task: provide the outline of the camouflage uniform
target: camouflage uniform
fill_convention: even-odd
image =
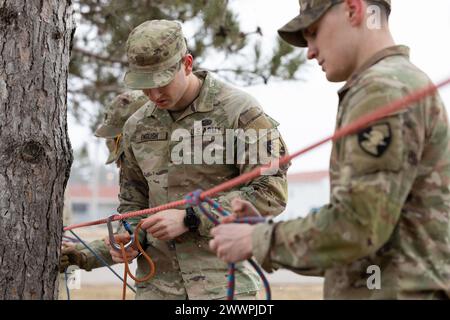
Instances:
[[[175,121],[169,111],[158,108],[150,101],[128,120],[124,128],[124,140],[125,164],[122,171],[119,213],[135,211],[182,199],[188,193],[197,189],[208,189],[250,170],[257,166],[250,164],[180,164],[174,163],[171,154],[179,142],[172,139],[172,133],[184,128],[189,145],[200,135],[225,137],[226,129],[276,129],[277,123],[264,114],[258,102],[247,94],[218,80],[205,71],[196,74],[203,82],[199,95]],[[209,232],[213,225],[195,208],[197,216],[202,220],[198,231],[184,233],[173,241],[160,241],[142,232],[140,240],[155,263],[157,274],[148,282],[137,284],[137,299],[221,299],[226,295],[227,281],[227,265],[221,261],[209,250],[208,243],[210,239]],[[126,85],[136,88],[158,87],[167,83],[166,68],[173,63],[177,64],[185,52],[184,41],[179,24],[167,21],[149,21],[136,28],[131,34],[127,43],[131,69],[125,79]],[[271,176],[264,176],[239,188],[217,195],[216,200],[229,210],[231,199],[238,196],[249,200],[265,214],[280,214],[285,207],[287,198],[286,167]],[[253,299],[260,286],[260,280],[245,262],[237,265],[236,280],[236,294],[246,294]],[[137,276],[141,277],[149,271],[144,258],[138,258]],[[281,139],[271,134],[268,145],[281,145],[279,150],[283,155],[286,151]],[[134,227],[140,221],[139,217],[128,220]],[[169,77],[173,77],[176,68],[170,68]],[[198,131],[193,124],[197,121],[200,125]],[[141,70],[151,70],[144,76]],[[146,57],[150,51],[154,56]]]
[[[367,129],[334,142],[330,161],[331,203],[304,218],[275,224],[258,225],[253,235],[254,255],[267,271],[281,267],[300,273],[325,276],[324,296],[328,299],[431,299],[448,298],[450,294],[450,164],[449,131],[447,113],[439,95],[434,94],[417,103],[411,108],[397,113],[371,124]],[[337,128],[353,123],[356,119],[406,95],[431,84],[429,78],[409,61],[409,48],[402,46],[395,46],[380,51],[352,76],[339,93],[340,100],[337,121]],[[368,266],[377,265],[381,271],[381,290],[369,290],[367,285],[369,277]]]
[[[113,100],[106,108],[103,122],[95,132],[96,137],[105,138],[107,146],[109,150],[109,155],[106,164],[116,162],[119,167],[122,167],[123,151],[123,145],[121,141],[122,131],[123,126],[126,120],[149,100],[139,89],[134,91],[128,91],[117,96]],[[83,262],[82,268],[89,271],[95,268],[104,267],[103,263],[96,258],[86,247],[80,243],[75,246],[81,253],[85,255]],[[110,265],[114,264],[110,255],[108,246],[105,245],[104,241],[99,239],[88,243],[89,246]],[[119,228],[118,232],[123,232],[123,228]]]
[[[131,91],[128,91],[117,96],[113,100],[106,108],[103,123],[99,126],[95,132],[95,137],[105,138],[109,152],[109,156],[105,164],[109,164],[113,162],[120,162],[121,157],[123,154],[123,147],[121,141],[122,132],[123,126],[128,118],[147,102],[148,98],[143,94],[141,90],[135,90]]]

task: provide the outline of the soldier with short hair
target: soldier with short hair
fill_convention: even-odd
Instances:
[[[180,24],[174,21],[154,20],[142,23],[131,32],[126,44],[129,68],[125,76],[125,83],[129,88],[142,90],[151,100],[126,122],[123,137],[125,161],[121,176],[120,213],[146,209],[184,198],[188,193],[197,189],[208,189],[251,170],[261,163],[247,161],[237,162],[235,158],[241,155],[236,148],[235,137],[232,145],[224,144],[230,132],[251,130],[266,134],[248,138],[245,147],[259,146],[275,157],[286,153],[286,148],[277,130],[278,123],[265,114],[257,101],[248,94],[217,79],[209,72],[193,72],[193,56],[188,52]],[[136,299],[225,299],[227,288],[227,266],[208,249],[209,233],[213,225],[195,205],[162,211],[147,217],[127,219],[134,228],[143,219],[140,241],[147,253],[155,263],[155,276],[147,282],[137,284]],[[231,199],[238,196],[250,201],[263,212],[274,215],[281,213],[285,207],[287,199],[286,166],[252,182],[220,194],[215,198],[224,208],[229,209]],[[260,280],[254,271],[245,263],[238,263],[236,273],[236,299],[254,299],[260,287]],[[137,277],[148,274],[148,266],[143,258],[138,258]],[[120,256],[113,256],[116,262],[123,262]],[[230,154],[232,162],[226,161]],[[213,155],[214,161],[207,155]],[[213,209],[212,214],[219,215]]]
[[[324,295],[325,299],[448,299],[450,294],[450,158],[448,116],[439,94],[435,93],[421,100],[409,109],[403,110],[370,124],[365,130],[333,142],[330,166],[331,195],[329,204],[303,218],[285,222],[263,224],[256,226],[229,224],[221,225],[212,230],[213,239],[209,246],[226,262],[236,262],[252,256],[268,271],[283,267],[302,274],[325,276]],[[360,117],[431,84],[430,78],[409,61],[409,49],[404,46],[396,46],[389,30],[388,18],[391,7],[391,0],[348,0],[340,1],[318,0],[300,0],[300,14],[278,31],[280,36],[293,46],[308,47],[308,59],[316,59],[331,82],[348,81],[339,92],[339,106],[336,127],[340,128],[350,124]],[[235,200],[235,215],[251,212],[258,213],[246,202]],[[378,276],[372,270],[380,270]]]
[[[105,164],[116,163],[117,167],[121,169],[123,165],[123,157],[122,130],[127,119],[148,101],[147,97],[139,90],[125,92],[117,96],[106,106],[103,121],[95,132],[95,137],[104,138],[109,152],[109,154]],[[75,244],[67,242],[63,242],[61,253],[59,268],[60,272],[64,272],[69,265],[76,265],[87,271],[104,266],[91,252],[81,244]],[[114,264],[109,252],[110,248],[103,240],[95,240],[87,244],[110,265]],[[125,236],[124,241],[129,238]]]

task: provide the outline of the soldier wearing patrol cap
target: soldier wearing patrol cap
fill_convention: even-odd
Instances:
[[[105,138],[107,147],[109,151],[109,155],[106,164],[116,162],[117,166],[120,167],[120,159],[123,154],[123,146],[121,142],[123,126],[128,118],[147,102],[148,98],[139,90],[133,90],[121,94],[114,98],[105,111],[104,119],[103,123],[99,126],[95,132],[95,137]]]
[[[116,163],[117,167],[121,168],[123,155],[123,146],[121,140],[123,126],[128,118],[148,101],[147,97],[139,90],[125,92],[115,97],[106,107],[103,121],[95,132],[95,137],[105,138],[109,153],[106,164]],[[89,271],[92,269],[104,266],[91,252],[81,244],[74,244],[67,242],[63,242],[61,253],[59,269],[62,273],[70,265],[76,265],[85,270]],[[109,252],[110,248],[104,240],[94,240],[88,244],[92,249],[110,264],[114,264],[111,256]],[[119,231],[124,231],[120,228]]]
[[[250,164],[248,160],[241,163],[194,161],[212,141],[225,140],[227,130],[250,129],[267,132],[265,136],[248,144],[266,141],[265,147],[276,156],[287,152],[277,130],[278,123],[265,114],[256,100],[248,94],[217,79],[209,72],[193,72],[193,57],[188,53],[181,26],[178,22],[163,20],[146,21],[131,32],[126,45],[129,64],[129,69],[125,76],[125,84],[132,89],[141,89],[148,97],[150,101],[130,118],[124,126],[123,141],[125,158],[122,173],[119,212],[123,213],[157,206],[181,199],[195,189],[208,189],[254,168],[257,164]],[[144,219],[140,241],[155,263],[156,271],[154,278],[137,286],[136,299],[222,299],[226,297],[227,279],[227,265],[217,258],[208,248],[209,232],[213,225],[197,208],[188,206],[159,212]],[[237,196],[247,199],[266,214],[276,215],[284,210],[287,199],[286,167],[233,190],[219,194],[216,200],[227,209],[232,198]],[[260,287],[260,280],[245,262],[236,266],[236,298],[254,299]],[[183,162],[174,160],[179,140],[176,136],[183,132],[183,141],[188,141],[188,147],[200,137],[201,149],[199,153],[183,150]],[[137,277],[148,273],[148,265],[138,257]],[[226,145],[223,155],[236,152],[235,147]],[[127,219],[134,227],[142,219]],[[121,257],[113,257],[116,262],[122,262]]]
[[[328,299],[448,299],[450,295],[450,144],[447,112],[438,93],[436,93],[416,103],[411,109],[398,112],[374,123],[360,132],[333,142],[330,166],[331,195],[329,204],[305,217],[290,221],[253,226],[232,224],[221,225],[211,231],[214,237],[209,246],[226,262],[239,261],[252,255],[269,271],[279,268],[287,268],[299,273],[325,277],[324,297]],[[396,46],[391,36],[388,23],[391,1],[385,0],[372,1],[358,0],[333,1],[325,0],[300,0],[300,14],[278,31],[285,41],[295,46],[308,47],[308,58],[317,60],[330,82],[348,81],[339,92],[337,129],[350,124],[360,117],[431,84],[430,79],[409,61],[409,49],[404,46]],[[257,211],[244,201],[234,200],[234,216]],[[374,23],[373,12],[378,13],[379,24]]]

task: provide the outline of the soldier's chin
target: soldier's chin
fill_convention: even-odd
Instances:
[[[342,70],[331,70],[327,69],[325,70],[324,70],[326,77],[329,82],[343,82],[348,80],[348,76],[343,72],[340,71]]]

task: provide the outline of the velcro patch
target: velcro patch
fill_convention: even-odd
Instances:
[[[137,142],[139,143],[147,141],[163,141],[168,140],[168,133],[166,132],[146,132],[140,134]]]
[[[240,126],[244,127],[259,117],[263,114],[263,111],[261,109],[257,108],[252,108],[248,110],[241,114],[239,118],[239,122]]]
[[[226,133],[225,132],[225,128],[221,127],[216,127],[211,126],[207,127],[201,127],[201,133],[200,130],[200,126],[197,133],[194,129],[192,129],[190,130],[191,136],[211,135],[222,134]]]

